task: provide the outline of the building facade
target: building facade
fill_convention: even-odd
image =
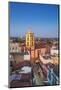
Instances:
[[[14,43],[15,42],[10,42],[10,52],[21,52],[21,47],[18,45],[20,44],[16,42]]]

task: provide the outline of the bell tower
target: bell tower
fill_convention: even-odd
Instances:
[[[29,28],[29,30],[26,34],[26,48],[31,49],[29,48],[34,48],[35,42],[34,38],[34,34],[31,30],[31,28]]]

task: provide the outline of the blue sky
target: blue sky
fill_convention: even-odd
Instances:
[[[24,36],[27,31],[29,31],[29,27],[31,27],[32,28],[32,32],[34,32],[35,36],[42,37],[58,37],[58,6],[57,5],[53,5],[39,4],[31,4],[27,3],[29,4],[21,3],[10,2],[9,5],[9,12],[10,26],[10,36],[16,37],[20,37]]]

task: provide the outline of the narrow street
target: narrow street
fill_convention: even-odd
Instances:
[[[44,85],[43,80],[44,82],[44,76],[42,72],[42,69],[41,69],[39,64],[37,63],[38,64],[34,64],[33,69],[34,77],[33,82],[34,80],[34,85]]]

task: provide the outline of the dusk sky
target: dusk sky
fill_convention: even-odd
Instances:
[[[15,37],[20,37],[24,36],[27,31],[30,31],[28,30],[30,26],[32,28],[32,32],[34,32],[35,36],[42,37],[40,38],[45,37],[53,37],[51,38],[56,37],[58,37],[58,7],[57,5],[53,5],[39,4],[31,4],[27,3],[29,4],[22,3],[18,3],[10,2],[9,5],[9,16],[10,30],[10,36]]]

